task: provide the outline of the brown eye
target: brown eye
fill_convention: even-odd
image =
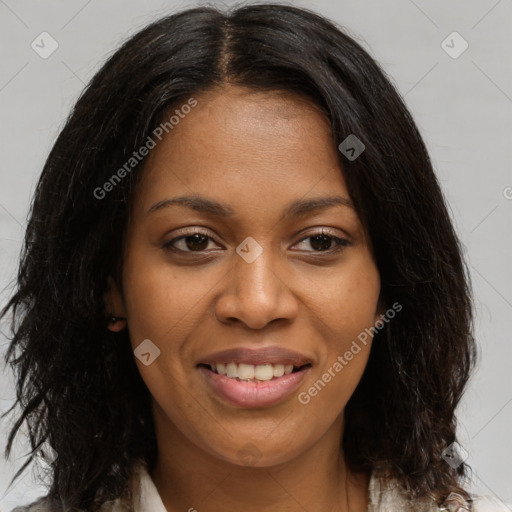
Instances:
[[[299,244],[307,240],[310,240],[309,246],[314,250],[308,252],[336,252],[340,250],[344,247],[349,245],[349,242],[345,239],[338,237],[328,233],[329,232],[322,231],[322,232],[315,234],[310,235],[302,239]],[[333,248],[332,246],[333,241],[335,245]]]
[[[200,234],[196,234],[188,236],[181,238],[184,240],[186,247],[192,251],[201,251],[206,249],[208,245],[208,239],[210,238]]]
[[[317,235],[309,238],[312,241],[310,242],[312,249],[320,251],[329,250],[334,239],[331,237],[324,235]]]
[[[202,232],[194,231],[173,239],[165,243],[162,247],[166,249],[184,252],[200,252],[206,250],[210,241],[213,240],[210,236]],[[179,243],[179,248],[175,245]]]

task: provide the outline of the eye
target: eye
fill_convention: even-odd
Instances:
[[[171,250],[178,252],[203,252],[208,246],[209,240],[214,240],[209,234],[201,231],[195,230],[194,231],[186,232],[181,236],[164,243],[162,247]],[[175,245],[179,243],[181,247]]]
[[[314,250],[309,252],[319,252],[334,253],[339,251],[350,244],[347,240],[336,236],[329,231],[323,229],[319,232],[311,234],[301,240],[299,244],[307,240],[310,240],[309,244]],[[334,241],[334,247],[331,246]]]

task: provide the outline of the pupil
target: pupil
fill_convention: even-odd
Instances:
[[[200,251],[203,250],[207,247],[208,243],[208,237],[200,234],[195,234],[187,237],[186,238],[187,249],[194,250]]]
[[[330,237],[326,235],[317,235],[313,237],[311,237],[311,246],[316,250],[327,250],[330,248],[331,242]],[[318,244],[314,243],[314,240],[318,240],[319,239],[321,240],[320,244]],[[317,246],[320,245],[320,247]]]

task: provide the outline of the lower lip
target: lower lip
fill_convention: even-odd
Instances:
[[[305,378],[311,367],[305,367],[299,371],[276,378],[269,381],[256,382],[238,381],[216,373],[200,365],[199,369],[215,392],[230,403],[240,407],[249,408],[268,407],[276,404],[283,400],[290,395],[298,388]]]

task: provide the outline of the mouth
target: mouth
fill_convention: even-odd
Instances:
[[[254,365],[229,363],[199,363],[196,368],[202,374],[207,387],[207,393],[212,395],[226,404],[243,408],[260,408],[273,406],[291,396],[303,382],[311,370],[313,364],[309,363],[300,366],[277,364]]]
[[[213,363],[209,364],[201,363],[197,367],[202,367],[211,372],[237,381],[252,382],[262,382],[275,380],[287,375],[301,371],[312,366],[311,363],[296,366],[291,364],[270,364],[255,365],[240,363]]]

